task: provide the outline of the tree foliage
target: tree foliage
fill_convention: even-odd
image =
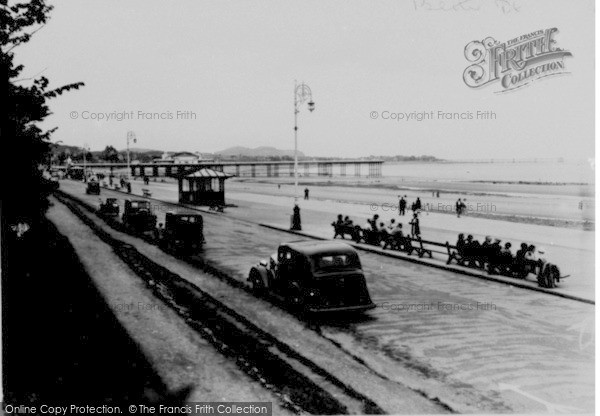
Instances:
[[[119,160],[119,153],[115,147],[111,146],[106,146],[104,150],[102,151],[100,155],[100,159],[101,159],[108,162],[118,162]]]
[[[34,33],[38,31],[48,20],[52,6],[47,5],[45,0],[34,0],[24,3],[10,3],[6,0],[0,0],[0,44],[1,52],[0,63],[4,76],[3,88],[7,105],[2,122],[1,136],[4,144],[10,148],[10,161],[4,159],[3,166],[10,162],[9,170],[3,176],[5,182],[2,187],[3,218],[11,223],[18,221],[35,222],[47,207],[48,187],[43,178],[40,168],[48,159],[51,135],[56,129],[42,130],[38,124],[51,114],[46,101],[73,89],[77,89],[85,84],[79,82],[53,89],[49,89],[49,80],[44,76],[32,79],[23,78],[24,65],[16,64],[13,49],[29,41]]]

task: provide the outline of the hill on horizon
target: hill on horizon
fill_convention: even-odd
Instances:
[[[223,150],[214,152],[212,154],[217,155],[224,157],[240,156],[249,157],[268,157],[272,156],[281,157],[285,156],[290,157],[294,156],[294,150],[284,150],[269,146],[262,146],[254,148],[250,148],[242,146],[234,146]],[[298,150],[298,157],[305,157],[304,153]]]

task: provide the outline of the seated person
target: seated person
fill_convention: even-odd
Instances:
[[[501,252],[502,257],[511,259],[513,258],[512,254],[511,249],[512,246],[510,242],[507,242],[502,249]]]
[[[495,239],[494,243],[490,244],[488,248],[488,253],[487,257],[488,265],[488,272],[493,273],[497,272],[501,263],[501,258],[502,246],[500,245],[501,239]]]
[[[345,216],[343,221],[344,225],[348,226],[352,226],[353,225],[353,221],[347,216]]]
[[[490,257],[492,251],[491,248],[492,244],[492,240],[490,236],[486,236],[484,241],[481,245],[480,256],[483,260],[487,262],[489,257]]]
[[[534,245],[530,245],[526,254],[525,255],[525,265],[530,268],[529,271],[533,273],[536,273],[537,268],[541,263],[541,262],[538,257],[536,252],[536,248]]]
[[[379,216],[378,214],[375,214],[371,220],[368,220],[370,227],[370,228],[372,231],[376,231],[378,230],[377,223]]]
[[[465,251],[466,243],[463,232],[458,235],[458,241],[457,239],[456,245],[457,253],[461,256],[463,256]]]
[[[390,221],[390,222],[387,227],[390,232],[391,232],[395,229],[396,225],[395,220],[393,217]]]
[[[465,246],[465,255],[468,259],[468,265],[471,266],[474,264],[479,267],[481,267],[483,263],[483,259],[481,257],[482,246],[477,240],[473,239],[473,235],[468,235],[467,240]]]
[[[392,234],[395,237],[403,237],[403,233],[402,229],[403,227],[402,223],[398,223],[396,227],[393,229]]]
[[[340,226],[344,224],[343,218],[342,214],[339,214],[337,217],[337,219],[335,223],[336,226]]]
[[[515,261],[517,262],[524,261],[525,259],[526,254],[528,250],[528,247],[526,243],[521,243],[520,248],[516,253]]]

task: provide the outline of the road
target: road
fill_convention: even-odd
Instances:
[[[286,312],[274,306],[251,300],[222,287],[215,290],[244,316],[250,316],[270,332],[310,349],[310,345],[323,345],[324,339],[348,356],[360,362],[383,381],[424,393],[426,397],[438,400],[450,409],[461,412],[545,412],[553,410],[572,412],[593,412],[594,405],[594,306],[570,300],[475,279],[453,273],[374,254],[360,253],[370,292],[378,307],[363,319],[350,322],[310,322],[298,329],[298,323]],[[202,259],[241,282],[245,280],[250,265],[271,254],[280,242],[289,239],[289,235],[234,218],[236,211],[247,211],[247,206],[228,208],[228,214],[205,215],[205,234],[207,242]],[[62,180],[60,189],[97,204],[98,196],[84,196],[83,184]],[[103,196],[125,197],[122,193],[103,190]]]

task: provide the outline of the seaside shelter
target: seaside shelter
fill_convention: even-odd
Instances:
[[[192,173],[182,175],[178,177],[179,202],[188,204],[204,206],[221,205],[225,205],[225,180],[232,176],[220,171],[207,168],[203,168]]]

